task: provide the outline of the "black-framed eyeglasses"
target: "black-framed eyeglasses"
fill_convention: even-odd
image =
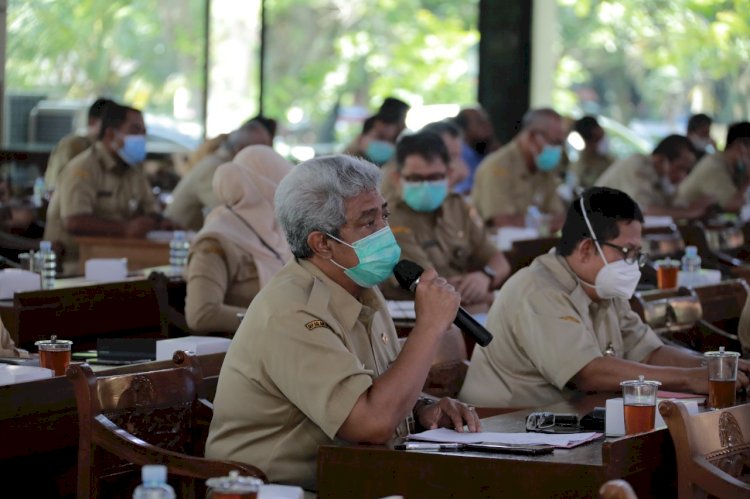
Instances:
[[[600,244],[604,246],[608,246],[617,250],[622,253],[624,257],[624,261],[629,264],[635,264],[637,263],[639,267],[643,267],[647,262],[649,258],[648,253],[643,252],[638,249],[619,246],[608,242],[600,242]]]
[[[526,423],[526,431],[535,431],[550,428],[555,425],[555,417],[554,413],[548,412],[532,412],[527,416]]]

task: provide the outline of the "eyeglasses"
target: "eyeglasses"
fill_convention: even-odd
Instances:
[[[535,431],[553,427],[555,423],[555,417],[554,413],[548,412],[533,412],[526,418],[526,431]]]
[[[645,253],[635,248],[622,247],[608,242],[600,242],[600,244],[604,246],[608,246],[617,250],[622,253],[624,257],[624,261],[629,264],[633,264],[637,263],[639,267],[643,267],[647,262],[649,257],[648,253]]]
[[[569,433],[578,428],[579,422],[577,415],[573,414],[557,414],[550,412],[532,412],[527,416],[526,423],[526,430],[530,432],[557,433]]]
[[[445,179],[447,175],[446,173],[437,173],[429,175],[411,174],[402,176],[403,180],[407,182],[430,182],[441,181]]]

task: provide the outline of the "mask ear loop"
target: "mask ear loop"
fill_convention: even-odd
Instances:
[[[585,207],[583,194],[580,198],[580,205],[582,213],[588,229],[599,253],[602,259],[605,263],[605,265],[608,265],[608,262],[597,240],[597,238],[590,223]]]

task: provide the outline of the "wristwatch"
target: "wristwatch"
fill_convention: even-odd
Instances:
[[[488,276],[490,279],[490,286],[489,284],[490,289],[491,289],[497,277],[497,274],[491,266],[487,265],[485,265],[481,270],[481,272]]]

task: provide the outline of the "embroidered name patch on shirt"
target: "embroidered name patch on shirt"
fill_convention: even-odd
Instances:
[[[308,330],[312,330],[318,328],[325,328],[330,329],[330,328],[326,322],[321,320],[314,320],[305,324],[305,326]]]

